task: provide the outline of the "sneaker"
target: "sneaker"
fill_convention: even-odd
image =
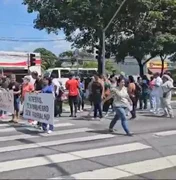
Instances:
[[[50,134],[54,131],[48,130],[47,133]]]
[[[131,133],[127,133],[126,135],[132,137],[133,135],[133,133],[129,132]]]
[[[172,114],[168,116],[172,119],[174,118],[174,115],[173,116]]]
[[[109,113],[106,113],[104,117],[108,117],[109,115]]]
[[[109,132],[112,133],[115,131],[113,129],[109,129]]]
[[[168,117],[168,114],[164,114],[160,117]]]

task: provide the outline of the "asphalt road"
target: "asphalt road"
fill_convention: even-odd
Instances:
[[[24,121],[17,125],[11,124],[5,121],[0,121],[0,179],[50,179],[54,178],[59,179],[176,179],[176,119],[168,119],[159,117],[155,117],[150,113],[146,111],[139,111],[137,120],[128,120],[130,130],[135,133],[133,137],[129,137],[125,136],[120,124],[120,122],[116,125],[117,133],[113,134],[108,133],[108,126],[112,117],[110,115],[101,121],[95,121],[84,118],[87,113],[80,113],[78,118],[74,119],[68,118],[69,113],[63,113],[64,117],[55,120],[55,131],[51,134],[46,134],[29,125]]]

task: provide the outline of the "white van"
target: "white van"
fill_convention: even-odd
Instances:
[[[62,83],[64,87],[66,82],[69,78],[70,73],[72,73],[76,76],[79,76],[81,78],[91,77],[97,72],[97,68],[53,68],[46,70],[44,77],[46,75],[50,77],[58,78],[59,81],[62,82]]]

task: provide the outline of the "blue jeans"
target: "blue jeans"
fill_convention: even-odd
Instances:
[[[116,113],[113,119],[110,124],[109,129],[113,129],[113,128],[118,120],[120,119],[121,120],[121,124],[123,128],[126,133],[126,134],[130,134],[130,132],[127,125],[126,112],[126,108],[120,107],[115,107],[114,110]]]
[[[8,113],[5,111],[0,110],[0,116],[5,115]]]
[[[43,123],[42,122],[42,127],[45,132],[47,129],[47,124]],[[53,131],[54,130],[54,126],[53,125],[49,125],[49,130]]]
[[[98,102],[94,103],[94,118],[97,118],[97,114],[99,111],[99,116],[101,119],[103,115],[102,114],[102,109],[101,105],[102,107],[101,102],[97,103]]]

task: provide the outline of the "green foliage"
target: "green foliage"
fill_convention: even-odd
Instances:
[[[56,63],[58,60],[57,56],[50,51],[44,48],[36,48],[38,49],[34,50],[34,52],[39,53],[41,54],[42,62],[42,69],[46,70],[46,69],[55,67]]]
[[[98,67],[98,63],[95,61],[86,61],[88,62],[84,62],[83,67],[84,68],[97,68]]]
[[[73,57],[73,52],[71,51],[64,51],[66,52],[61,52],[63,53],[59,54],[59,57],[63,57],[61,58],[66,57]]]
[[[120,39],[118,46],[117,44],[118,50],[116,56],[117,61],[122,61],[128,55],[132,56],[137,59],[141,72],[141,76],[143,73],[143,66],[151,59],[156,56],[160,56],[164,68],[164,61],[167,56],[176,52],[176,15],[176,0],[147,0],[142,3],[148,3],[147,7],[144,14],[139,19],[138,25],[132,30],[133,37],[125,39]],[[149,56],[146,58],[147,54]]]
[[[109,28],[106,33],[106,50],[112,53],[110,54],[116,56],[117,61],[122,61],[126,55],[130,55],[137,59],[142,73],[142,69],[145,63],[153,57],[158,56],[163,60],[166,55],[176,52],[175,48],[176,22],[176,0],[127,0],[127,1]],[[29,14],[33,12],[37,13],[37,17],[34,21],[36,29],[42,30],[44,29],[49,33],[53,32],[56,33],[61,29],[63,30],[68,40],[74,43],[72,44],[77,47],[90,47],[90,50],[98,41],[101,47],[102,45],[102,30],[108,23],[123,0],[74,0],[70,1],[62,0],[23,0],[25,5],[27,5]],[[151,57],[146,58],[147,54]]]
[[[109,60],[107,60],[106,63],[106,69],[107,73],[112,73],[114,71],[117,73],[119,73],[119,71],[117,67],[117,64]],[[98,63],[95,61],[86,61],[85,63],[84,61],[83,68],[98,68]]]

